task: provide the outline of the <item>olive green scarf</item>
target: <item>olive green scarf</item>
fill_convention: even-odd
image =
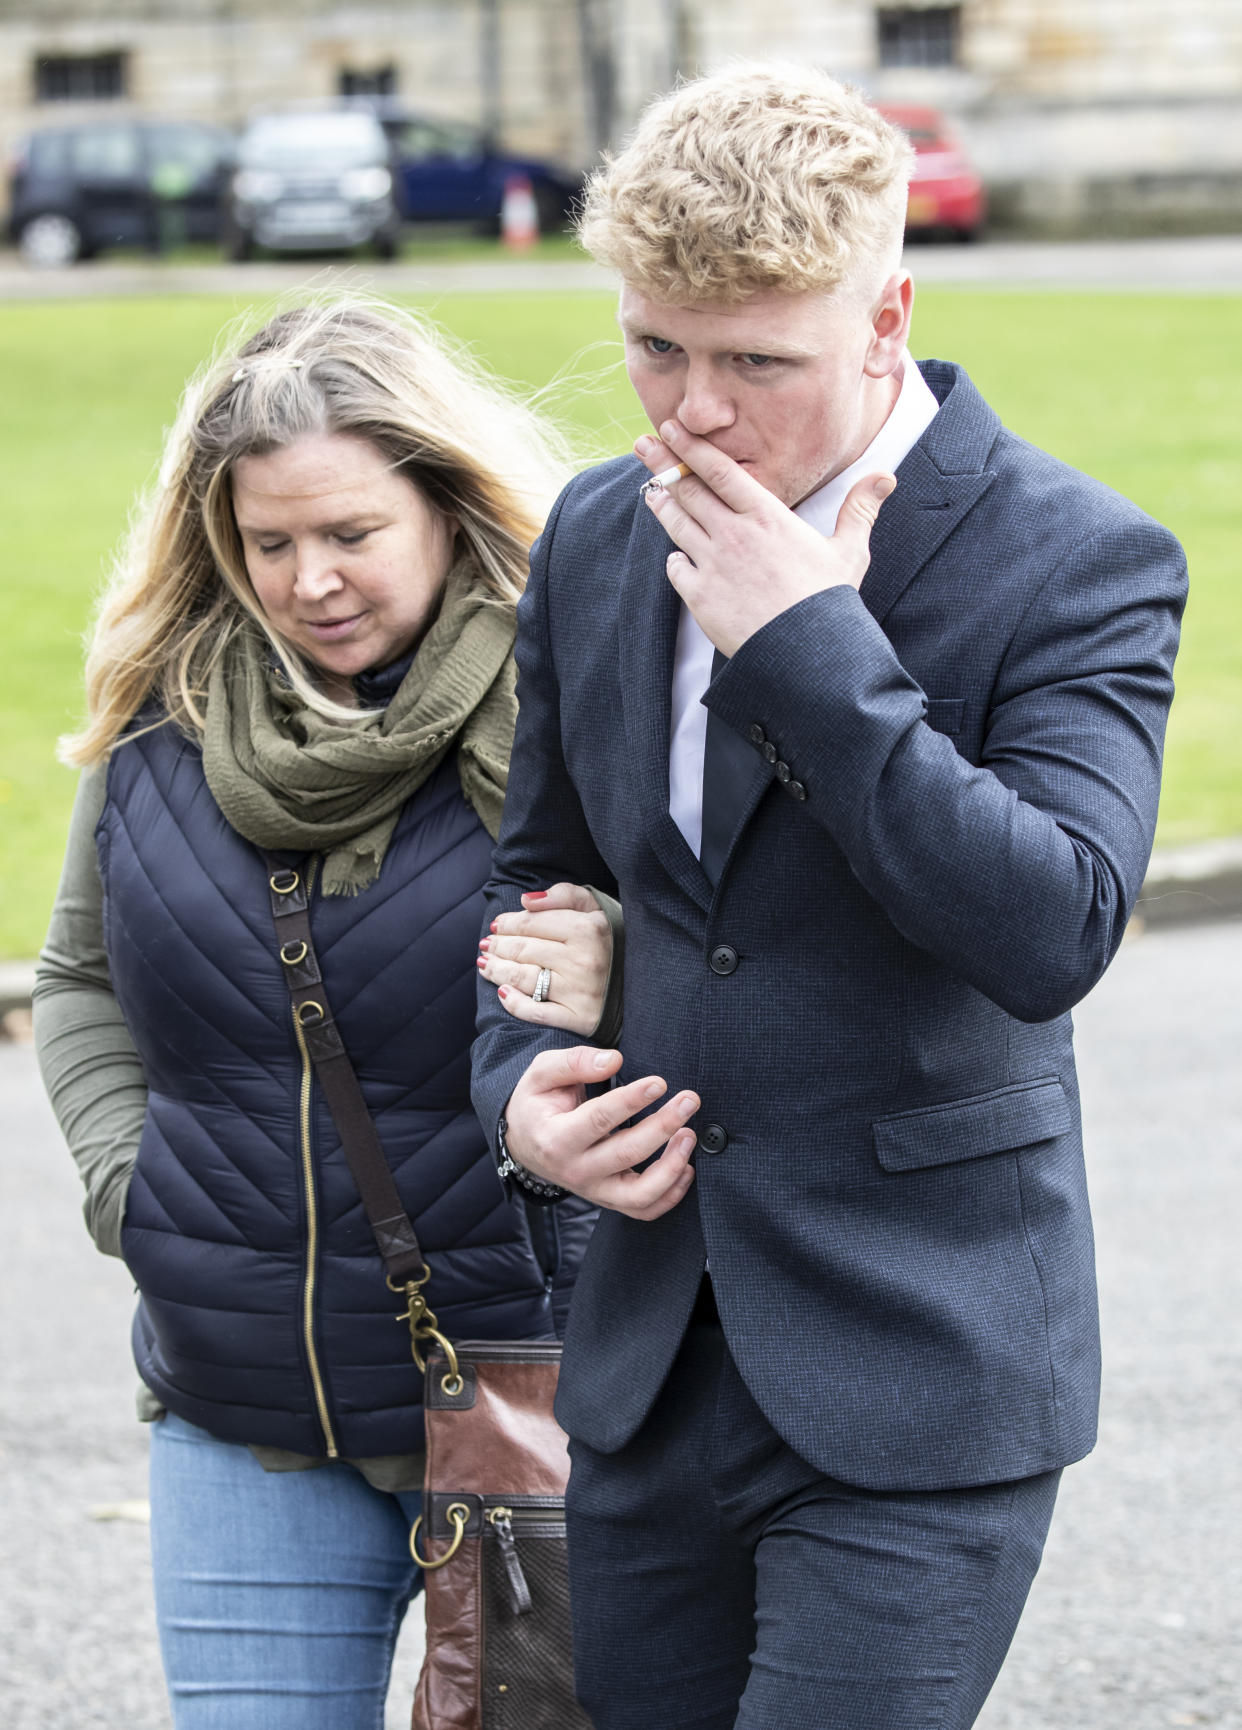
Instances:
[[[206,779],[219,808],[232,827],[257,847],[323,853],[322,889],[327,895],[356,894],[377,879],[401,809],[450,751],[456,749],[462,792],[494,839],[498,831],[516,715],[513,613],[450,578],[442,607],[387,708],[352,723],[336,723],[306,706],[274,661],[270,645],[257,626],[243,627],[213,670],[208,688],[203,754]]]

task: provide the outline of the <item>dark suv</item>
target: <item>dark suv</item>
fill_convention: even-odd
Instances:
[[[29,134],[18,147],[10,191],[9,233],[29,263],[41,266],[65,266],[113,245],[139,245],[154,253],[183,240],[214,240],[219,236],[221,198],[227,183],[234,142],[225,129],[193,122],[135,119],[101,121],[45,129]]]

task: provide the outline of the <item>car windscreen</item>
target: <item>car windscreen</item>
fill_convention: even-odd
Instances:
[[[271,118],[254,122],[241,140],[238,159],[245,167],[292,168],[323,162],[335,167],[363,166],[387,161],[387,149],[381,127],[369,116],[343,114]]]
[[[63,131],[51,131],[33,134],[29,139],[26,157],[32,173],[43,176],[65,175],[70,169],[70,134]]]
[[[231,141],[226,133],[190,123],[158,122],[146,128],[148,152],[153,171],[176,170],[192,183],[208,182],[231,153]]]
[[[459,161],[475,160],[483,154],[483,147],[479,135],[466,127],[411,118],[402,125],[396,135],[401,158],[412,161],[426,159],[449,158]]]
[[[934,152],[943,151],[952,147],[943,134],[925,128],[911,127],[908,131],[908,135],[917,153]]]

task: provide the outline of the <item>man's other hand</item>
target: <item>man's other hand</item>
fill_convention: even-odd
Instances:
[[[586,1088],[606,1081],[621,1068],[622,1054],[580,1045],[567,1050],[543,1052],[534,1059],[511,1096],[506,1112],[506,1141],[513,1159],[534,1175],[599,1205],[641,1220],[654,1220],[675,1207],[688,1192],[695,1174],[689,1160],[697,1141],[686,1123],[702,1103],[694,1092],[683,1091],[639,1122],[621,1127],[668,1091],[664,1080],[649,1075],[588,1100]],[[633,1168],[658,1154],[642,1172]]]

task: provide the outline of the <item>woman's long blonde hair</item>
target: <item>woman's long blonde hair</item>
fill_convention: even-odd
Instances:
[[[382,302],[336,297],[283,310],[240,345],[229,343],[187,387],[152,492],[138,511],[95,620],[86,662],[87,723],[60,745],[64,761],[86,767],[105,758],[147,703],[190,734],[202,734],[207,678],[233,637],[252,620],[264,631],[303,701],[345,723],[352,714],[322,695],[303,656],[269,626],[250,585],[232,511],[230,470],[240,457],[282,448],[305,434],[342,433],[365,438],[460,525],[454,576],[474,581],[495,604],[513,607],[524,586],[529,549],[555,497],[573,470],[566,443],[551,424],[509,393],[424,319]]]

